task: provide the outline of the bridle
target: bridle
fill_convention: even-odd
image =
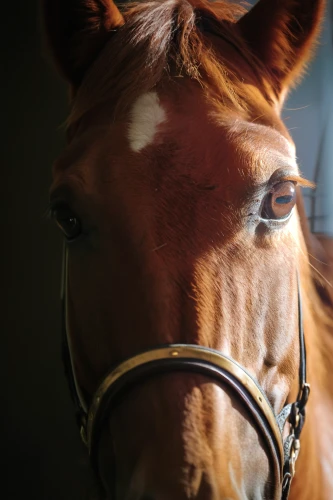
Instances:
[[[115,405],[119,397],[149,376],[169,372],[193,372],[205,375],[215,381],[225,384],[238,396],[252,416],[254,422],[269,450],[277,487],[282,490],[281,500],[286,500],[289,494],[291,482],[295,472],[295,465],[300,449],[300,435],[305,421],[305,408],[311,388],[306,381],[306,356],[303,326],[301,297],[298,276],[298,319],[300,354],[299,381],[299,391],[295,403],[287,404],[277,416],[260,385],[244,368],[231,358],[218,351],[200,345],[176,344],[166,345],[142,352],[122,362],[112,369],[103,379],[93,397],[89,409],[78,384],[72,359],[69,331],[67,301],[67,285],[68,275],[67,266],[68,256],[65,248],[63,258],[63,266],[61,296],[62,300],[63,338],[63,360],[71,394],[76,410],[81,437],[88,449],[92,464],[98,475],[97,450],[101,430],[106,417]],[[288,421],[290,425],[289,435],[283,440],[283,430]]]

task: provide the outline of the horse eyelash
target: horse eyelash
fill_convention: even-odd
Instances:
[[[52,222],[54,215],[54,213],[55,209],[61,204],[58,202],[50,201],[47,206],[43,213],[43,219],[46,220],[51,220]],[[63,203],[62,205],[64,205]]]
[[[67,203],[63,201],[55,199],[56,200],[50,200],[44,212],[43,213],[43,219],[46,220],[51,220],[53,219],[54,211],[61,206],[62,207],[67,206]]]
[[[294,182],[299,186],[303,188],[309,188],[314,189],[317,185],[313,182],[304,178],[304,177],[296,175],[287,175],[278,180],[280,181],[278,182],[285,182],[289,181]]]

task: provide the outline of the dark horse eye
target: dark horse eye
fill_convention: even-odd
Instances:
[[[264,219],[276,220],[285,218],[288,216],[295,205],[296,201],[296,188],[295,183],[290,181],[285,181],[287,182],[282,182],[275,185],[272,188],[265,198],[262,209],[261,216]]]
[[[57,225],[61,230],[64,234],[67,240],[73,240],[80,236],[81,232],[81,225],[80,221],[70,208],[66,206],[60,206],[52,209],[52,217],[55,221]]]

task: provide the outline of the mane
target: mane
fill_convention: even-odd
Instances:
[[[68,122],[70,126],[96,106],[108,101],[115,102],[115,112],[124,109],[140,95],[151,90],[161,82],[166,80],[168,84],[178,82],[184,77],[194,80],[214,99],[228,108],[242,110],[246,109],[245,87],[232,69],[224,64],[222,54],[216,55],[209,34],[216,34],[240,50],[243,58],[252,61],[252,66],[257,67],[261,65],[250,52],[234,25],[237,20],[244,14],[245,9],[239,5],[231,4],[224,0],[213,2],[206,0],[154,0],[149,2],[130,3],[124,10],[125,24],[116,32],[110,35],[110,39],[95,62],[88,71],[72,103],[72,109]]]

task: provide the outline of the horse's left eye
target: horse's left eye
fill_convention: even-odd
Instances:
[[[80,236],[81,232],[81,222],[69,207],[65,205],[59,206],[52,209],[52,217],[65,236],[68,241],[74,240]]]
[[[266,196],[264,200],[261,213],[261,218],[269,220],[274,220],[283,219],[287,217],[291,212],[296,203],[296,187],[294,182],[290,181],[284,181],[286,182],[281,182],[273,186],[270,191]]]

